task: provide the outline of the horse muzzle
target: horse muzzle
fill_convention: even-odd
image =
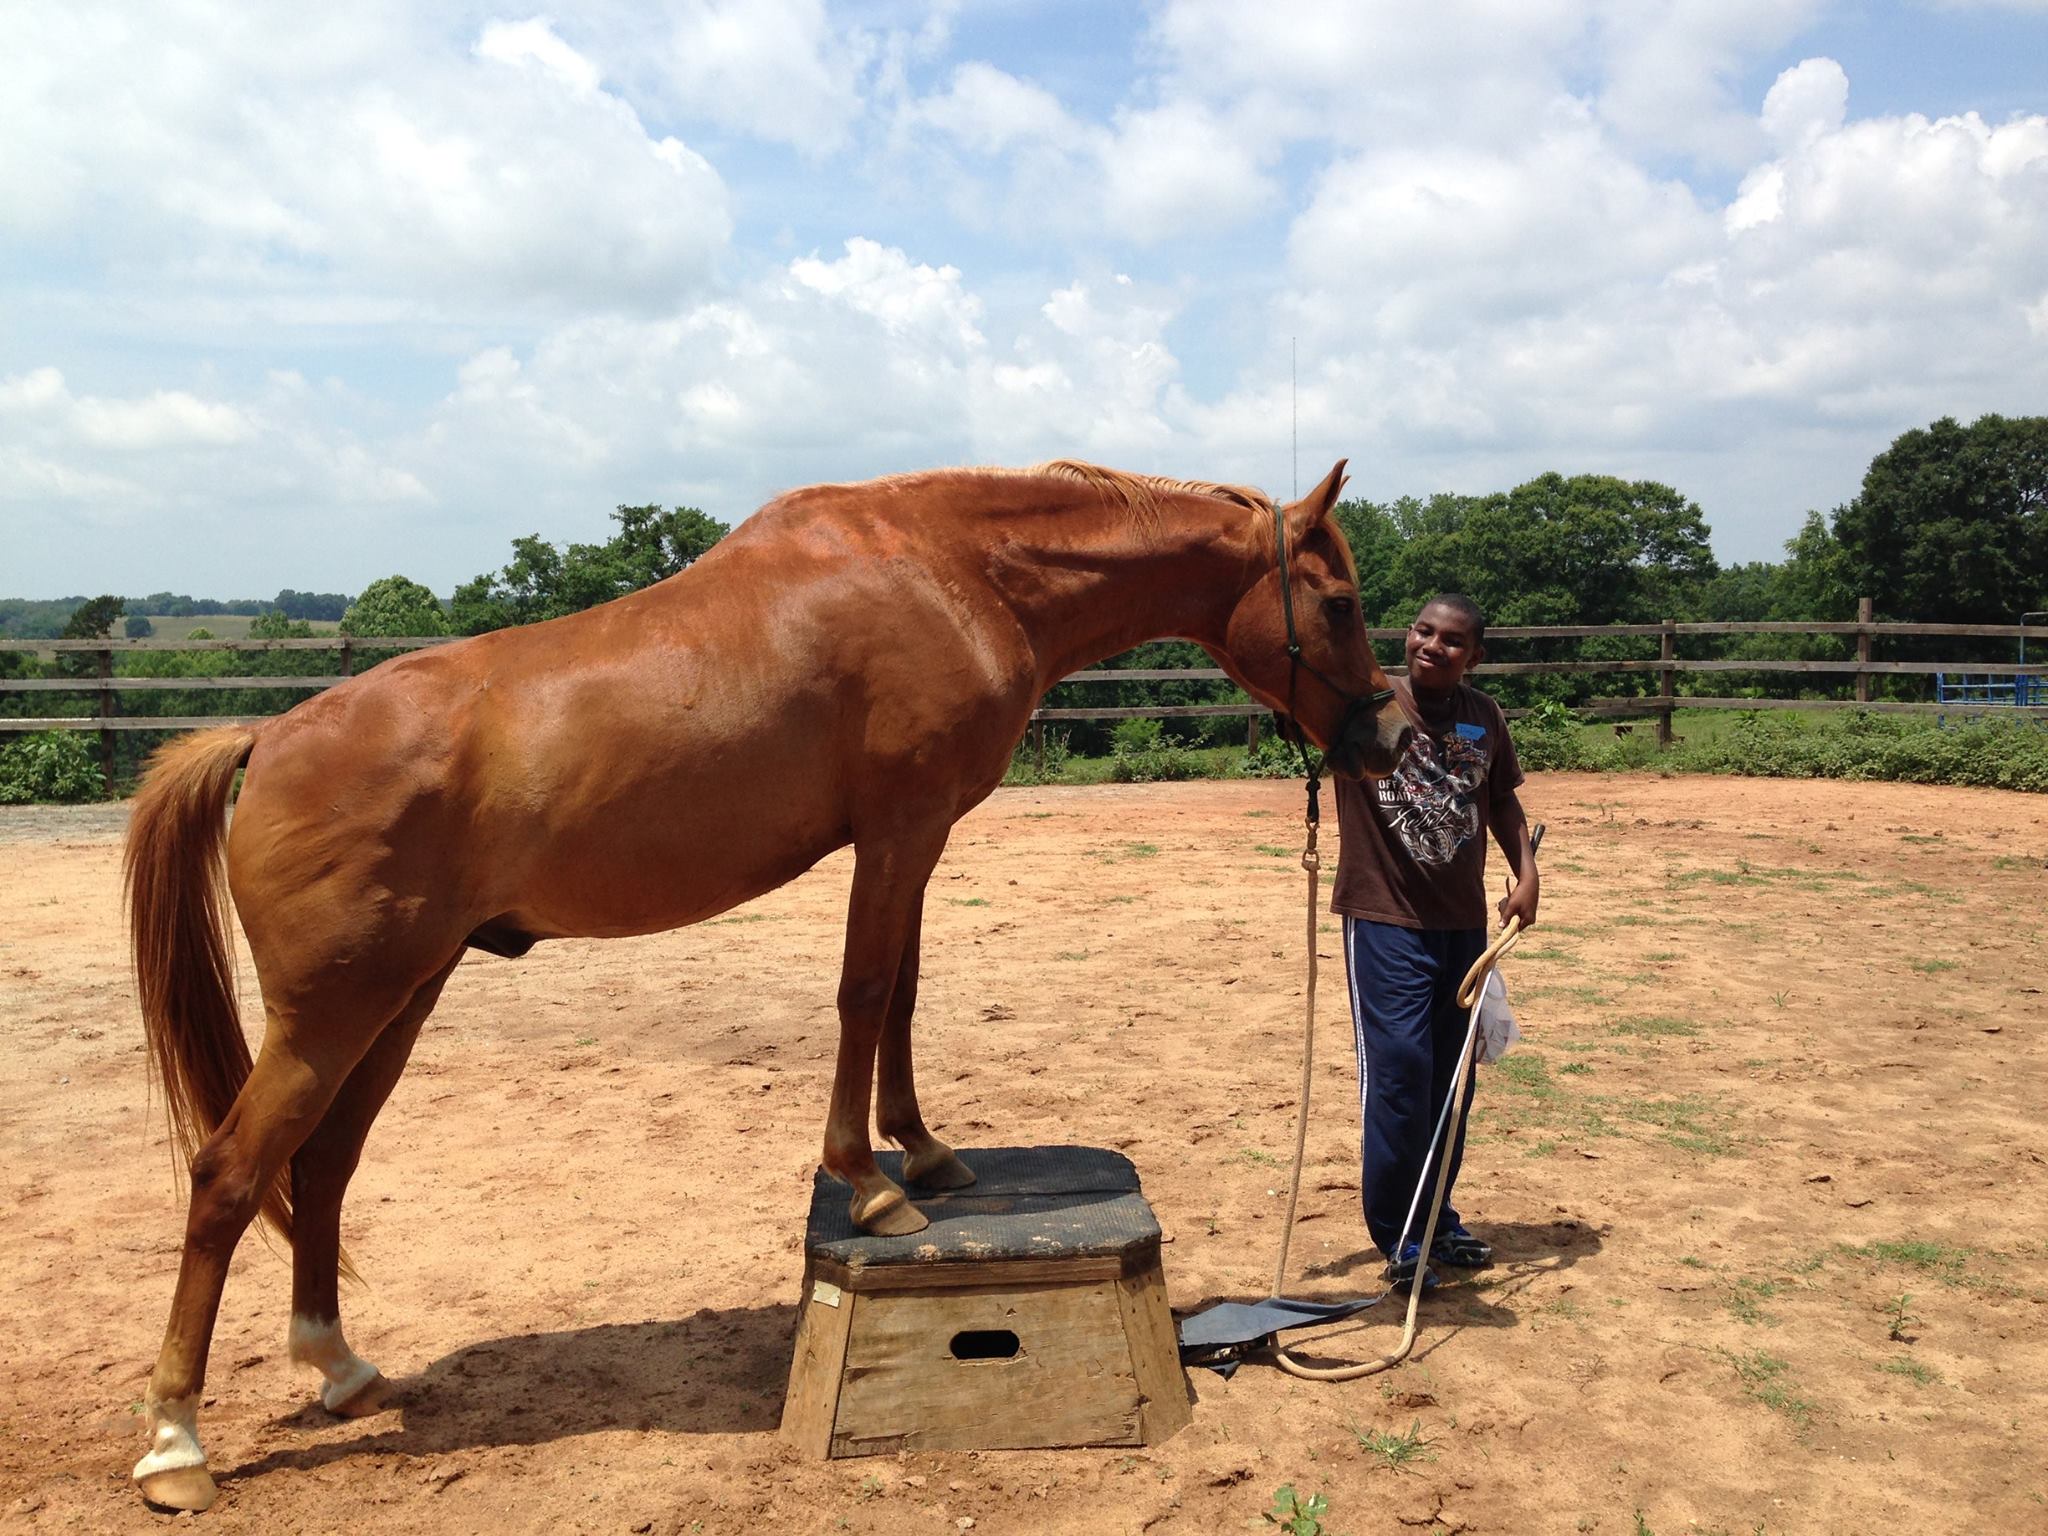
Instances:
[[[1387,776],[1396,768],[1414,732],[1397,703],[1378,704],[1363,698],[1353,700],[1347,707],[1325,757],[1333,773],[1350,779],[1375,779]]]

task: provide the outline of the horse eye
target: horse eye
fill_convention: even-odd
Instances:
[[[1324,599],[1323,606],[1326,615],[1334,622],[1347,621],[1357,613],[1357,600],[1350,596],[1336,596]]]

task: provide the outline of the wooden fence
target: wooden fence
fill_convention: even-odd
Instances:
[[[1858,709],[1917,714],[2022,716],[2048,722],[2048,706],[1873,699],[1870,679],[1880,676],[1967,673],[1974,677],[2035,677],[2048,673],[2048,660],[2025,664],[1875,659],[1874,642],[1894,638],[1946,637],[2048,642],[2048,626],[1873,622],[1870,599],[1864,599],[1856,622],[1743,622],[1568,626],[1500,626],[1488,629],[1488,642],[1606,637],[1655,638],[1660,642],[1657,658],[1487,662],[1477,669],[1480,675],[1655,674],[1657,693],[1593,698],[1572,706],[1587,714],[1655,719],[1659,743],[1670,743],[1674,712],[1681,709]],[[97,713],[87,716],[0,718],[0,733],[54,730],[99,731],[102,757],[111,777],[115,732],[172,731],[251,722],[265,716],[175,715],[121,716],[117,704],[123,693],[167,690],[189,692],[261,689],[319,691],[349,678],[360,652],[392,653],[451,643],[448,637],[376,638],[322,637],[267,640],[72,640],[0,641],[0,651],[90,655],[96,663],[93,675],[51,678],[0,677],[0,694],[86,692],[97,696]],[[340,665],[334,674],[218,677],[143,677],[114,675],[114,658],[127,652],[207,651],[338,651]],[[1686,636],[1854,636],[1855,660],[1771,658],[1699,659],[1678,657],[1677,642]],[[1772,698],[1678,694],[1681,674],[1770,673],[1853,679],[1853,698]],[[1033,734],[1041,747],[1046,721],[1233,716],[1252,720],[1253,741],[1265,707],[1248,701],[1101,707],[1040,707],[1032,716]],[[1125,669],[1084,670],[1063,681],[1080,684],[1227,680],[1221,669]],[[1373,629],[1373,640],[1399,641],[1405,629]],[[2048,699],[2048,680],[2036,685]]]

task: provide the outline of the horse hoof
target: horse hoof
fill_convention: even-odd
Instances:
[[[901,1191],[891,1188],[863,1203],[857,1195],[850,1211],[855,1225],[866,1234],[882,1236],[907,1236],[923,1230],[929,1225],[927,1218],[912,1205]]]
[[[328,1411],[339,1418],[350,1419],[365,1417],[381,1411],[388,1403],[392,1394],[391,1382],[378,1371],[359,1387],[338,1402],[324,1402]]]
[[[906,1183],[933,1190],[954,1190],[968,1187],[976,1183],[976,1175],[952,1151],[940,1144],[927,1155],[906,1154],[904,1173]]]
[[[145,1503],[164,1510],[199,1513],[209,1509],[217,1497],[218,1489],[207,1468],[202,1465],[153,1472],[138,1479],[138,1488]]]

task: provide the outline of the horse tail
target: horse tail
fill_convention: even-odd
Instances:
[[[162,1090],[175,1143],[188,1163],[226,1118],[253,1066],[239,1017],[234,959],[228,927],[224,850],[227,806],[237,773],[247,760],[258,733],[245,726],[198,732],[157,751],[134,801],[122,864],[136,979],[153,1084]],[[260,1217],[289,1243],[291,1232],[290,1189],[282,1172],[263,1200]]]

